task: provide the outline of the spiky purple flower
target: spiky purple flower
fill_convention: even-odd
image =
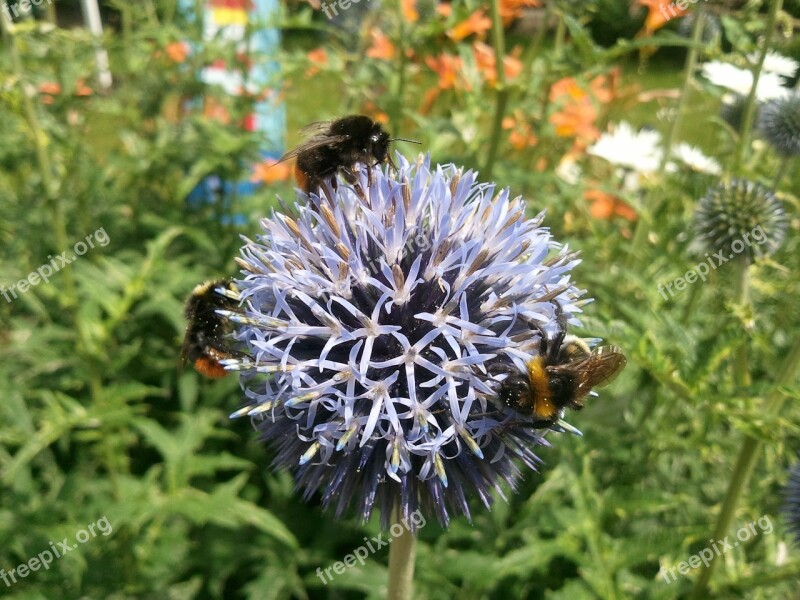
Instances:
[[[452,512],[470,516],[469,498],[476,494],[488,508],[493,490],[503,495],[503,482],[513,489],[520,476],[519,463],[536,470],[535,446],[548,444],[527,418],[497,403],[497,388],[511,366],[524,372],[526,362],[537,354],[541,331],[554,332],[557,306],[574,322],[581,293],[570,281],[570,271],[579,261],[541,226],[543,214],[528,220],[523,201],[450,165],[433,168],[425,157],[412,164],[400,155],[398,171],[373,169],[369,186],[365,168],[354,185],[326,186],[322,197],[301,195],[292,215],[276,213],[262,221],[263,234],[242,248],[243,278],[235,282],[242,302],[239,314],[228,314],[237,324],[236,338],[244,356],[227,362],[227,368],[239,371],[247,403],[231,416],[250,416],[263,439],[276,449],[275,465],[291,470],[306,499],[321,490],[323,506],[334,508],[337,517],[352,508],[365,520],[379,506],[385,527],[396,503],[405,517],[419,509],[447,526]]]
[[[775,149],[782,156],[791,157],[800,155],[800,92],[796,91],[783,97],[767,102],[762,109],[759,118],[759,127],[763,136]]]

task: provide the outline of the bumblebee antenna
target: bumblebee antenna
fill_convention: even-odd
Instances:
[[[397,141],[401,141],[421,145],[421,142],[404,138],[392,138],[388,141],[390,142]]]

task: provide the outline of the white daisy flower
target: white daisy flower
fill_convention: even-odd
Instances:
[[[672,148],[672,155],[679,160],[694,170],[703,173],[714,175],[719,175],[721,172],[721,167],[717,161],[707,156],[700,150],[686,143],[680,143]]]
[[[763,65],[762,72],[775,74],[786,77],[793,77],[800,65],[797,61],[789,57],[784,56],[773,51],[768,51]],[[759,53],[751,53],[748,57],[751,63],[756,64],[759,59]]]
[[[633,127],[626,122],[620,122],[612,133],[603,134],[597,142],[588,149],[588,153],[606,160],[614,164],[645,173],[657,171],[660,165],[662,156],[661,143],[661,136],[657,131],[651,130],[635,131]]]
[[[740,68],[730,64],[719,61],[713,61],[703,65],[701,74],[713,84],[730,90],[744,96],[748,95],[753,84],[753,74],[750,70]],[[761,72],[755,97],[760,101],[773,99],[785,96],[789,90],[783,87],[781,77],[774,72]]]
[[[580,167],[573,158],[565,158],[560,162],[555,171],[556,175],[565,182],[571,185],[576,185],[580,180],[582,176],[582,171]]]

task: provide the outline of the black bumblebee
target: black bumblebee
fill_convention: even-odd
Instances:
[[[313,123],[305,127],[302,132],[310,137],[298,146],[281,157],[281,161],[296,157],[295,172],[299,187],[308,194],[313,191],[317,191],[323,182],[341,172],[347,181],[355,181],[354,167],[359,163],[370,167],[388,162],[394,169],[394,164],[389,154],[389,148],[392,141],[412,141],[399,138],[391,138],[381,124],[364,115],[350,115],[331,121]]]
[[[515,370],[502,381],[497,393],[498,399],[507,406],[521,413],[529,415],[533,418],[533,428],[548,428],[558,423],[563,424],[561,418],[566,407],[579,411],[584,405],[584,400],[593,388],[608,385],[624,368],[628,361],[617,346],[602,346],[591,350],[584,341],[575,336],[566,334],[566,320],[558,307],[558,331],[550,340],[542,331],[539,354],[528,362],[526,372],[522,373]]]
[[[185,307],[185,316],[188,321],[181,353],[182,362],[191,361],[195,369],[200,373],[211,378],[223,378],[227,373],[220,361],[236,356],[228,347],[230,343],[227,337],[231,330],[229,321],[215,311],[220,310],[233,310],[239,305],[235,298],[239,297],[237,291],[231,280],[220,279],[202,283],[196,287],[188,297]],[[216,290],[226,290],[224,295]]]

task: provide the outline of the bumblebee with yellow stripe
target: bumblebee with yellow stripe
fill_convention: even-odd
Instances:
[[[566,408],[577,410],[583,409],[585,399],[594,387],[599,387],[609,384],[623,369],[628,361],[617,346],[606,346],[590,349],[583,340],[573,335],[566,335],[566,321],[559,306],[557,312],[558,332],[550,339],[542,332],[538,355],[528,361],[525,372],[511,372],[500,384],[497,394],[499,401],[518,412],[532,416],[534,428],[546,428],[563,423],[561,419]]]

